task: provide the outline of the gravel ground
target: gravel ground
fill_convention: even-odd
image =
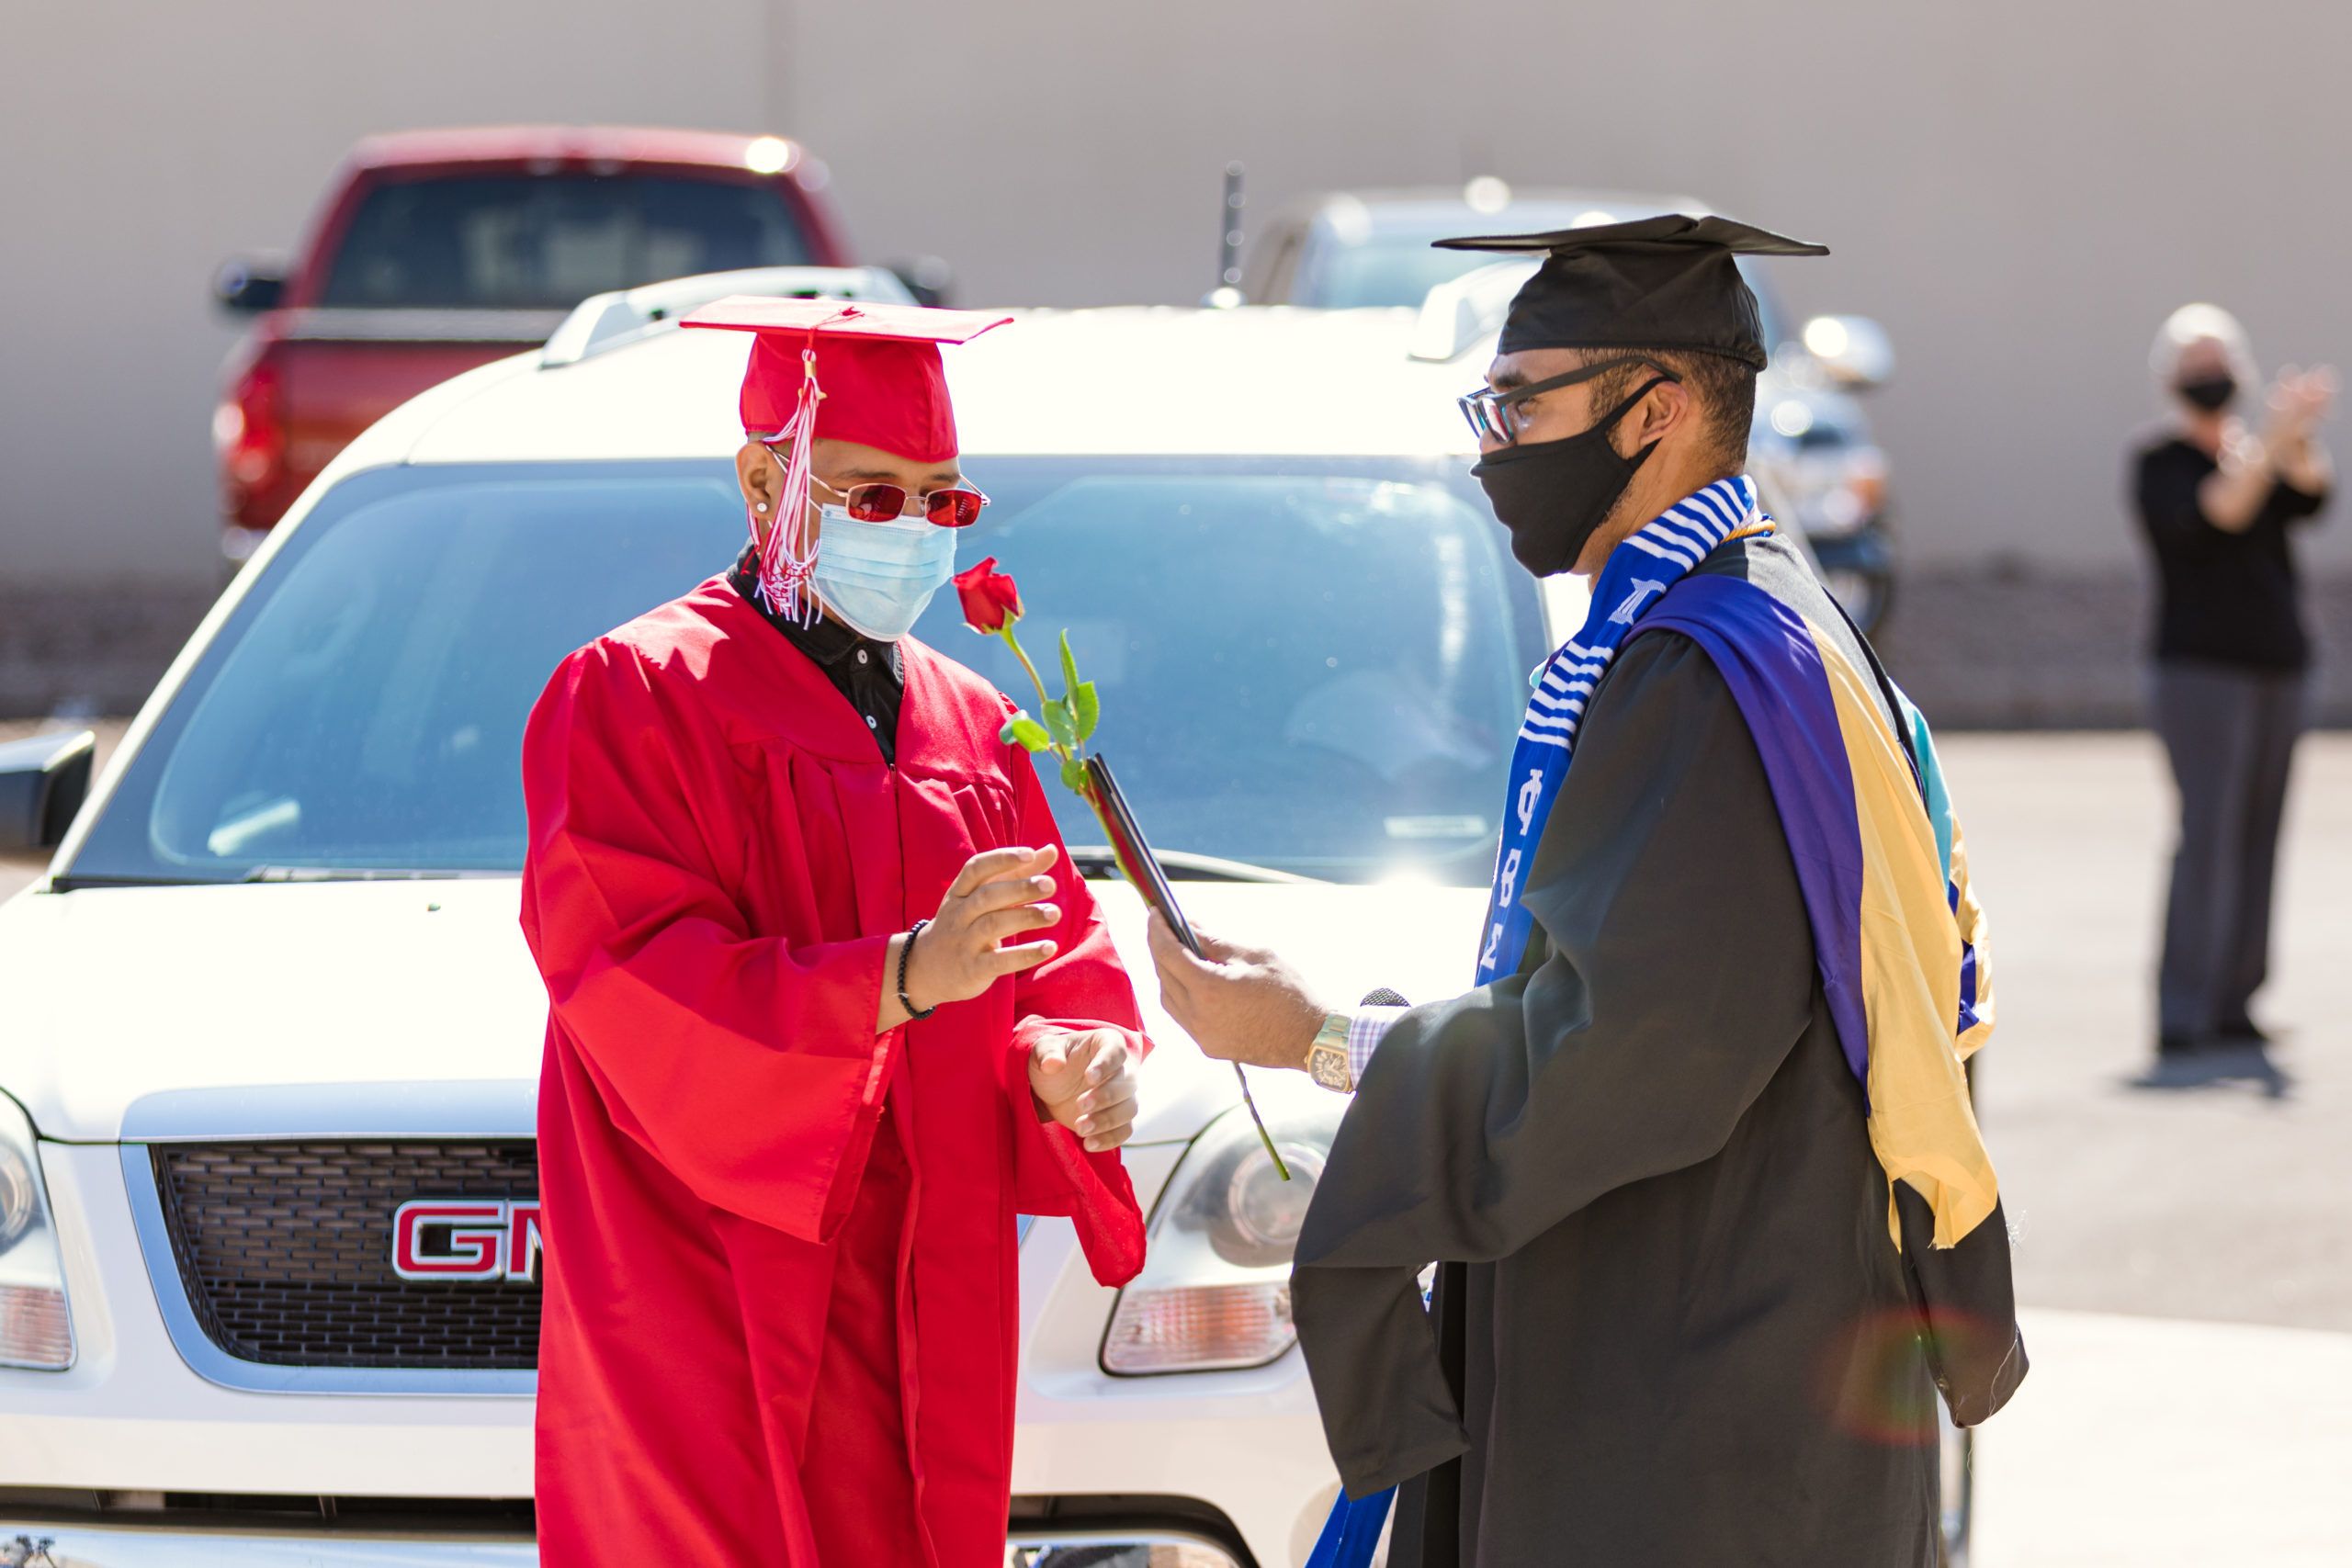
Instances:
[[[2114,563],[2089,569],[2001,563],[1906,566],[1897,585],[1894,611],[1878,644],[1896,675],[1945,730],[2127,728],[2143,721],[2145,677],[2141,664],[2149,595],[2134,558],[2120,553]],[[105,585],[14,583],[0,575],[0,716],[44,715],[63,705],[85,713],[134,710],[215,597],[218,585],[128,580]],[[2337,573],[2309,583],[2306,611],[2323,649],[2316,695],[2324,723],[2352,728],[2352,577]]]

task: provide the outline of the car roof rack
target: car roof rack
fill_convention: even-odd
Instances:
[[[917,302],[904,282],[886,268],[801,265],[744,269],[695,275],[592,296],[575,308],[548,339],[539,358],[542,369],[574,365],[673,327],[677,317],[731,295],[753,295],[784,298],[831,298],[882,303],[910,304]]]
[[[1425,297],[1409,342],[1408,357],[1431,362],[1450,362],[1499,331],[1512,299],[1541,265],[1542,258],[1500,260],[1434,286]]]

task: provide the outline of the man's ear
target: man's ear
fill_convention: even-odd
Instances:
[[[1636,426],[1634,450],[1662,440],[1686,426],[1696,415],[1696,404],[1684,382],[1663,381],[1650,389],[1627,423]]]
[[[768,449],[759,441],[747,440],[736,454],[736,467],[741,489],[747,505],[752,506],[757,513],[763,505],[766,510],[761,515],[772,515],[780,486],[780,472]]]
[[[739,486],[754,520],[756,539],[763,546],[774,520],[781,486],[781,471],[765,446],[756,440],[747,440],[735,455]]]

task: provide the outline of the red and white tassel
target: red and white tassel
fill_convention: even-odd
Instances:
[[[814,570],[816,548],[809,537],[808,505],[811,474],[810,460],[817,405],[823,395],[816,378],[814,349],[805,349],[804,378],[793,416],[780,434],[765,443],[771,450],[788,443],[788,451],[780,455],[786,470],[774,523],[761,539],[755,520],[752,528],[759,545],[758,584],[771,613],[789,615],[804,626],[813,625],[820,615],[817,599],[808,583]]]

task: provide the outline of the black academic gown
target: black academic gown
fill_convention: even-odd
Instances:
[[[1331,1448],[1351,1494],[1405,1482],[1389,1560],[1395,1567],[1912,1568],[1937,1561],[1939,1383],[1968,1423],[1998,1408],[2025,1370],[2013,1312],[2006,1223],[1999,1210],[1953,1249],[1933,1251],[1928,1207],[1902,1188],[1903,1250],[1888,1235],[1888,1181],[1867,1140],[1863,1092],[1847,1065],[1820,987],[1796,874],[1746,719],[1707,656],[1685,638],[1658,635],[1628,644],[1599,687],[1528,881],[1537,931],[1517,976],[1402,1016],[1372,1058],[1318,1184],[1296,1255],[1295,1313]],[[1724,547],[1702,569],[1748,576],[1866,656],[1790,546],[1759,539]],[[1417,1272],[1441,1262],[1435,1313],[1424,1314]]]

